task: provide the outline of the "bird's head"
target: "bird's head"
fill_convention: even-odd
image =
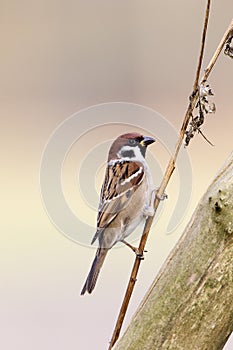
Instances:
[[[156,140],[154,138],[146,136],[144,136],[138,133],[127,133],[122,135],[121,135],[115,139],[110,148],[109,153],[108,161],[115,159],[122,159],[120,158],[127,159],[140,160],[141,157],[145,158],[146,150],[148,145],[152,144]]]

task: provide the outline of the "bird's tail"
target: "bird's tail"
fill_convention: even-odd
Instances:
[[[93,262],[89,273],[87,277],[86,281],[81,292],[81,295],[85,294],[86,290],[90,294],[93,290],[95,286],[99,273],[105,259],[106,255],[108,251],[108,248],[98,248]]]

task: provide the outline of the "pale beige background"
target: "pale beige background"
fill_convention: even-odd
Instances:
[[[2,157],[1,177],[2,191],[0,262],[1,284],[0,343],[1,349],[71,349],[106,349],[118,312],[134,257],[127,248],[114,249],[109,255],[93,295],[80,297],[79,293],[89,268],[94,252],[67,239],[52,225],[41,203],[39,184],[40,161],[44,147],[50,135],[59,124],[79,109],[103,102],[116,101],[133,102],[153,108],[162,114],[178,129],[182,121],[188,96],[191,91],[199,46],[205,1],[198,0],[162,1],[99,0],[93,1],[68,0],[54,1],[2,0],[0,9],[1,63],[1,145]],[[128,312],[125,325],[128,323],[162,263],[176,242],[189,219],[198,201],[219,168],[232,150],[233,108],[232,95],[233,61],[222,55],[216,65],[210,80],[217,106],[217,114],[209,117],[203,129],[216,147],[210,147],[199,135],[192,143],[189,149],[193,170],[193,195],[189,209],[182,223],[172,235],[165,235],[165,224],[172,208],[172,192],[168,188],[169,199],[157,229],[149,238],[147,256],[141,267],[137,284]],[[205,59],[207,63],[232,17],[233,11],[232,0],[215,1],[212,5]],[[225,349],[232,349],[232,342]]]

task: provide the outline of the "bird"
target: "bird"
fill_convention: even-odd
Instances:
[[[121,135],[114,140],[109,150],[105,176],[101,191],[97,217],[97,228],[91,243],[92,245],[98,238],[99,244],[91,268],[80,294],[83,295],[87,292],[91,294],[94,288],[101,268],[108,252],[117,242],[123,242],[128,246],[138,255],[138,249],[134,247],[125,240],[135,229],[141,223],[145,222],[146,218],[154,215],[154,202],[155,194],[151,172],[145,158],[147,146],[155,142],[154,138],[148,136],[144,136],[139,133],[133,132]]]

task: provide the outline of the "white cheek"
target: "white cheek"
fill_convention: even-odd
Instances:
[[[128,146],[124,146],[118,153],[118,157],[122,157],[123,152],[131,151],[135,154],[134,155],[133,157],[123,157],[124,159],[128,160],[132,160],[144,162],[145,159],[141,153],[140,148],[138,146],[134,147]]]
[[[138,146],[134,148],[135,150],[135,157],[136,159],[141,161],[145,159],[141,152],[139,147]]]

